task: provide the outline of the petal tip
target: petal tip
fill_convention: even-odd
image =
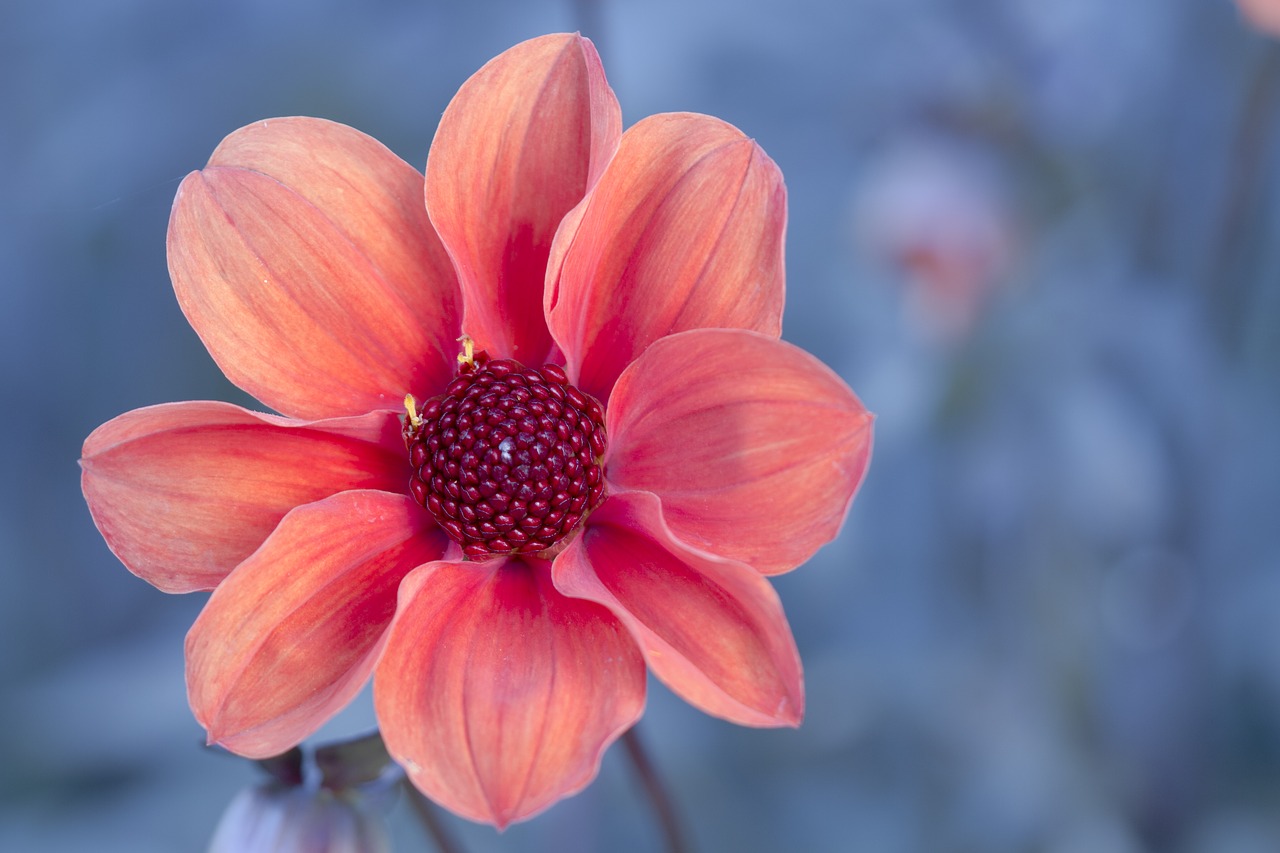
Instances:
[[[796,698],[785,696],[780,701],[776,717],[781,726],[797,729],[802,725],[805,711],[803,695]]]

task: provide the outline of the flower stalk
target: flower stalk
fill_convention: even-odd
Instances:
[[[661,780],[635,727],[633,727],[623,736],[622,741],[637,777],[645,791],[662,835],[667,853],[689,853],[690,848],[686,845],[679,820],[671,798]]]
[[[401,784],[404,795],[420,825],[439,853],[464,853],[464,849],[452,836],[446,828],[436,806],[418,791],[406,778]]]

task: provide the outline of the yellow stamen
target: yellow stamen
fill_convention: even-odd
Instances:
[[[469,365],[474,363],[473,353],[474,351],[474,340],[465,333],[456,340],[463,344],[464,352],[457,356],[458,364]]]
[[[415,429],[421,428],[423,420],[419,415],[416,408],[416,401],[412,394],[406,394],[404,402],[408,415],[408,419],[411,426]]]

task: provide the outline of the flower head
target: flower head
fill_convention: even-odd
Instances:
[[[233,132],[179,189],[169,229],[170,276],[185,314],[227,377],[281,415],[214,402],[175,403],[128,412],[96,430],[84,443],[83,490],[104,539],[130,570],[165,591],[214,590],[186,640],[189,700],[210,741],[252,758],[280,753],[314,732],[373,676],[376,712],[389,750],[422,792],[461,815],[500,826],[529,817],[592,780],[604,749],[642,715],[646,666],[689,703],[729,721],[756,726],[797,725],[804,703],[799,656],[769,575],[791,570],[836,534],[868,463],[872,418],[839,377],[811,356],[781,340],[785,194],[779,170],[755,143],[721,120],[689,113],[652,116],[622,133],[619,107],[589,40],[560,34],[522,43],[489,62],[463,86],[443,116],[422,175],[357,130],[313,118],[270,119]]]

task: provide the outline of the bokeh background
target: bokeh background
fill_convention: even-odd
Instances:
[[[654,111],[691,110],[718,114],[754,136],[782,167],[790,190],[786,337],[832,364],[878,415],[875,460],[841,538],[778,584],[807,667],[808,717],[799,731],[744,730],[701,715],[654,684],[641,730],[700,851],[976,851],[1258,853],[1280,850],[1280,46],[1246,26],[1229,0],[489,0],[467,4],[432,0],[16,1],[0,4],[0,747],[0,850],[184,851],[202,849],[229,799],[257,776],[249,764],[206,752],[184,700],[181,641],[204,596],[166,597],[127,573],[98,537],[79,493],[76,460],[84,435],[131,407],[181,399],[247,400],[222,378],[179,312],[167,280],[163,236],[176,184],[231,130],[262,117],[309,113],[360,127],[421,168],[439,115],[459,84],[492,55],[537,33],[577,29],[596,39],[628,124]],[[657,850],[649,809],[619,748],[588,791],[501,835],[449,817],[449,826],[472,851]],[[389,817],[400,850],[429,849],[402,803]],[[370,721],[364,699],[326,732],[353,733]]]

